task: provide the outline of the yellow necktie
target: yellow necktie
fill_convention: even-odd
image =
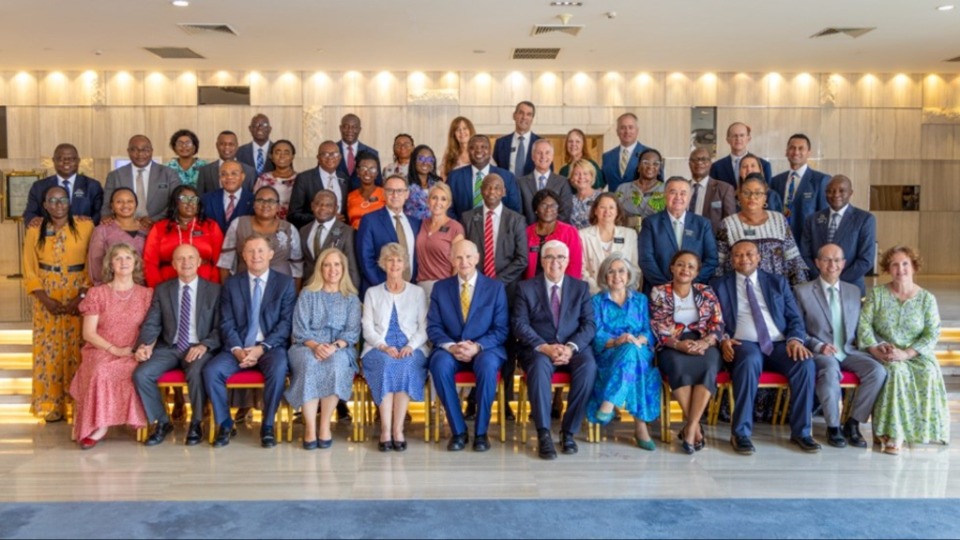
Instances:
[[[461,307],[464,321],[466,321],[470,306],[471,296],[469,290],[469,283],[463,283],[460,298]]]
[[[394,218],[398,242],[403,248],[405,252],[409,253],[407,240],[404,228],[401,222],[401,219],[399,215],[394,215]],[[411,268],[413,261],[411,260],[410,264],[403,270],[403,279],[406,281],[410,281],[412,273]]]

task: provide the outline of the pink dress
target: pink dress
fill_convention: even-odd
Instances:
[[[139,365],[132,356],[118,357],[88,343],[82,347],[80,366],[71,384],[70,393],[76,401],[74,433],[76,441],[87,437],[101,427],[126,424],[138,428],[146,426],[146,416],[132,379],[133,370]],[[134,346],[152,299],[153,290],[137,285],[131,290],[117,295],[107,284],[91,288],[79,307],[81,315],[99,315],[97,333],[117,347]]]

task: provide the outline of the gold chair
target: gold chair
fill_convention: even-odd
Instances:
[[[501,443],[506,442],[506,406],[504,388],[504,383],[499,371],[497,375],[496,395],[495,399],[497,406],[497,418],[500,429],[500,439]],[[433,397],[433,438],[435,443],[440,441],[441,428],[445,417],[443,407],[438,394]],[[455,383],[458,394],[462,388],[472,388],[476,386],[476,378],[474,373],[469,371],[455,373]],[[429,416],[429,411],[425,411],[425,416]],[[426,432],[429,433],[429,427]]]

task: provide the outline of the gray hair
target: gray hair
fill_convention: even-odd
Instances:
[[[547,241],[542,247],[541,250],[541,255],[546,252],[547,249],[559,249],[565,257],[569,257],[569,248],[566,244],[559,240],[555,239]]]
[[[388,258],[395,256],[401,257],[406,267],[409,268],[410,264],[409,255],[406,249],[400,244],[396,242],[392,242],[384,245],[381,249],[378,261],[378,265],[382,270],[386,271],[386,262]],[[347,272],[345,268],[343,272]]]
[[[602,292],[609,292],[609,286],[607,285],[606,276],[610,270],[613,263],[619,261],[623,263],[626,269],[628,275],[627,290],[636,290],[639,276],[639,273],[636,267],[623,252],[615,251],[605,258],[601,263],[599,267],[596,282]]]

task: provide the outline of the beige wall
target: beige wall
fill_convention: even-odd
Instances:
[[[471,118],[481,133],[506,133],[512,126],[511,115],[515,102],[527,99],[537,103],[536,133],[564,133],[573,126],[604,137],[604,148],[616,145],[615,117],[630,110],[640,118],[640,141],[661,150],[667,160],[667,174],[687,174],[691,106],[717,106],[720,136],[731,121],[745,121],[753,127],[752,151],[772,160],[775,173],[786,169],[784,150],[788,135],[802,131],[812,138],[814,167],[827,172],[848,174],[855,182],[854,203],[866,208],[870,184],[921,184],[923,213],[878,213],[880,248],[899,242],[920,246],[930,273],[960,273],[960,75],[887,74],[665,73],[402,72],[253,73],[217,72],[0,72],[0,105],[7,105],[10,159],[0,161],[3,171],[44,167],[52,171],[50,155],[59,142],[73,142],[86,160],[82,169],[103,181],[110,167],[110,156],[123,156],[129,135],[143,132],[153,140],[156,153],[169,159],[168,137],[178,128],[193,129],[201,139],[201,157],[216,157],[213,142],[218,131],[231,128],[247,141],[246,125],[255,112],[267,113],[273,125],[273,139],[288,138],[298,147],[297,171],[313,166],[316,146],[325,138],[339,139],[338,122],[343,113],[354,112],[363,119],[362,141],[379,149],[387,162],[395,133],[406,132],[442,153],[449,120],[458,114]],[[250,85],[251,107],[197,106],[197,85]],[[6,223],[0,227],[0,243],[14,245],[17,229]],[[16,263],[8,250],[0,255],[0,274],[13,273]],[[722,141],[718,153],[723,156],[728,149]]]

